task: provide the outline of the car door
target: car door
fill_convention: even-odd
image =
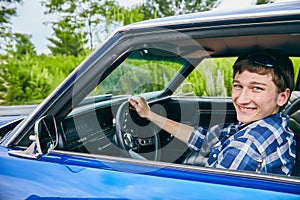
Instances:
[[[156,163],[149,161],[141,161],[93,155],[78,154],[69,152],[57,151],[42,156],[37,160],[26,159],[10,156],[1,160],[2,167],[1,174],[1,199],[36,199],[49,198],[84,199],[181,199],[185,198],[192,199],[224,199],[224,196],[234,199],[248,198],[281,199],[297,199],[299,192],[299,186],[289,183],[285,178],[258,176],[251,174],[247,174],[210,169],[198,169],[188,166],[169,165],[165,163]]]

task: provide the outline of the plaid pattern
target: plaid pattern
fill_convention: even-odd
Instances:
[[[241,126],[242,123],[226,125],[224,129],[218,125],[208,129],[201,127],[195,127],[189,140],[188,146],[195,151],[200,151],[201,155],[206,155],[208,158],[206,166],[229,169],[253,171],[265,173],[271,173],[287,175],[291,174],[294,166],[296,154],[296,145],[293,132],[288,127],[289,116],[283,116],[280,112],[263,119],[251,123],[245,126]]]

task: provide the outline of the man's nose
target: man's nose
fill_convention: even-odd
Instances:
[[[250,92],[247,88],[243,88],[239,95],[237,99],[237,102],[240,104],[246,104],[250,102],[251,100],[251,96]]]

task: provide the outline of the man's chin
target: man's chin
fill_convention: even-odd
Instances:
[[[255,118],[248,115],[242,114],[244,115],[237,115],[237,117],[238,121],[243,123],[246,124],[256,120]]]

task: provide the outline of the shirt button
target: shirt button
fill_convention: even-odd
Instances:
[[[217,154],[213,154],[213,158],[216,158],[217,156]]]

